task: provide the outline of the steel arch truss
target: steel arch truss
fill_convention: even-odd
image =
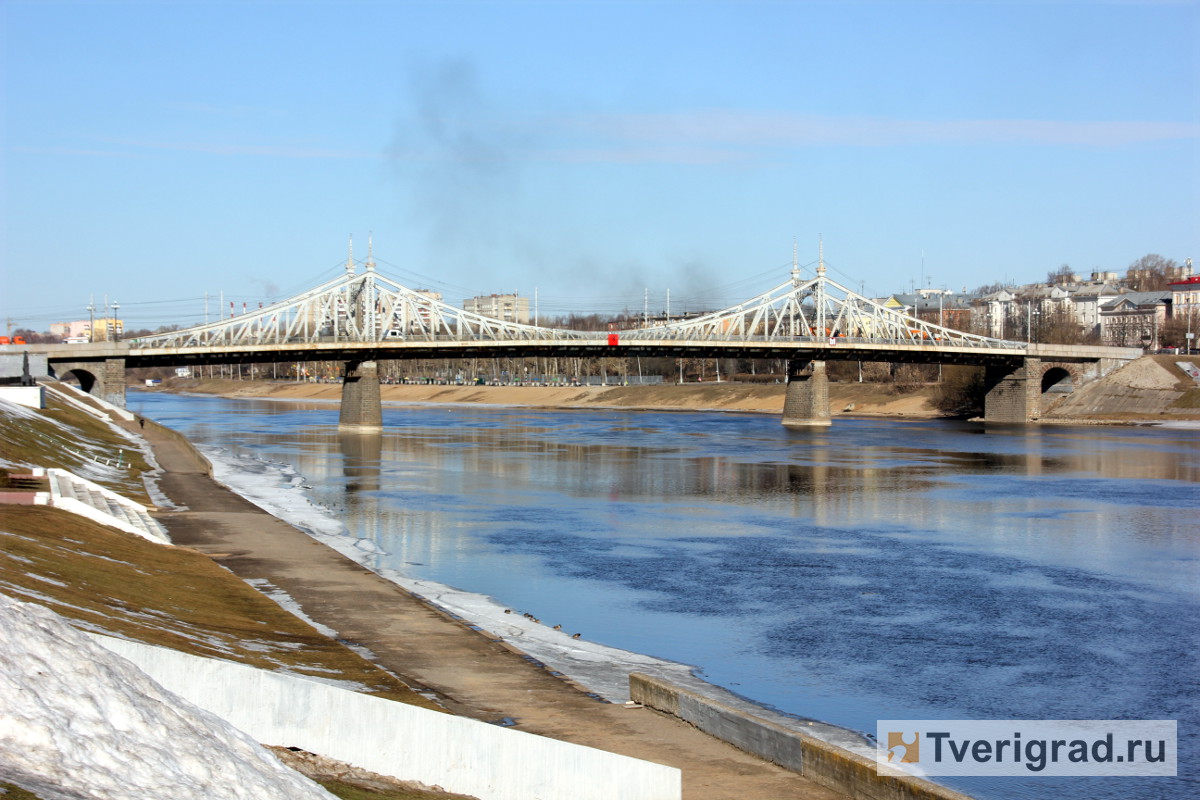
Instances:
[[[134,348],[238,347],[252,345],[303,343],[362,343],[460,341],[521,342],[586,338],[590,335],[504,321],[452,307],[422,292],[411,290],[369,269],[360,275],[348,274],[297,296],[229,319],[178,331],[143,337],[130,341]]]
[[[369,266],[362,275],[351,272],[295,297],[246,313],[201,326],[130,340],[132,349],[163,348],[237,347],[313,343],[378,344],[410,342],[550,342],[595,341],[606,334],[555,329],[499,320],[452,307],[423,292],[411,290],[381,275]],[[635,344],[640,341],[676,342],[682,345],[710,342],[819,342],[832,340],[849,343],[912,345],[974,349],[1025,349],[1028,345],[965,333],[909,316],[855,293],[827,277],[820,267],[815,278],[803,282],[796,271],[788,282],[735,306],[692,319],[615,332],[620,344]]]
[[[940,326],[897,311],[856,293],[830,279],[818,268],[818,276],[805,282],[797,278],[736,306],[690,320],[674,322],[620,333],[623,339],[679,340],[692,342],[711,341],[826,341],[833,338],[850,343],[879,343],[985,349],[1024,349],[1026,344],[989,338]]]

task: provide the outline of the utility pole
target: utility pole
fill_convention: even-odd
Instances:
[[[943,306],[944,294],[939,293],[939,327],[944,327],[943,314]],[[941,383],[943,378],[942,364],[939,361],[938,366],[938,382]]]
[[[116,330],[117,318],[120,305],[114,301],[111,305],[113,316],[109,326],[109,340],[113,341],[117,341]]]
[[[95,309],[94,302],[94,295],[91,295],[89,299],[89,304],[87,307],[89,314],[89,323],[88,338],[90,343],[95,341],[94,332],[94,313]]]

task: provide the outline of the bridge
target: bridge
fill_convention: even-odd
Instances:
[[[1135,348],[1034,344],[995,339],[943,327],[896,311],[848,289],[827,276],[822,253],[812,278],[804,278],[794,256],[789,280],[735,306],[698,317],[612,332],[572,331],[504,321],[458,309],[380,275],[370,253],[360,272],[352,254],[347,258],[345,274],[296,296],[247,313],[200,326],[117,342],[65,345],[28,345],[22,351],[44,354],[55,377],[76,376],[84,389],[124,406],[126,368],[337,360],[346,364],[339,427],[349,430],[378,430],[382,424],[377,362],[392,359],[556,356],[753,358],[787,360],[789,375],[782,423],[796,427],[830,425],[826,361],[841,360],[979,365],[986,368],[985,421],[1027,423],[1039,420],[1043,392],[1068,378],[1076,387],[1143,353]]]

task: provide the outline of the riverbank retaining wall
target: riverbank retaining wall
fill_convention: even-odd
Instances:
[[[488,800],[528,800],[534,798],[573,800],[680,800],[681,772],[675,768],[350,691],[328,684],[101,635],[91,635],[103,647],[131,661],[170,692],[226,720],[263,744],[296,747],[402,780],[415,781]]]
[[[719,739],[799,774],[831,789],[861,800],[972,800],[968,796],[926,780],[909,776],[880,774],[873,758],[787,728],[656,677],[634,672],[630,677],[630,696],[634,701],[679,718]]]
[[[148,418],[142,418],[145,426],[151,426],[160,434],[178,443],[190,456],[199,470],[211,478],[213,474],[213,468],[211,463],[195,446],[192,442],[183,435],[173,429],[160,424]]]

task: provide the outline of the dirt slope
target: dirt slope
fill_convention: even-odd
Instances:
[[[1200,385],[1178,366],[1176,362],[1190,363],[1200,367],[1200,357],[1156,355],[1137,359],[1098,381],[1082,386],[1047,409],[1042,416],[1049,420],[1127,421],[1200,420]]]

